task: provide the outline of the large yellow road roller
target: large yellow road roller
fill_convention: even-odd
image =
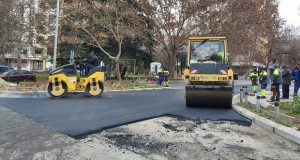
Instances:
[[[232,103],[233,83],[233,70],[229,67],[226,49],[226,37],[191,37],[188,41],[188,57],[187,66],[184,72],[184,77],[186,84],[185,88],[186,94],[185,92],[186,106],[189,107],[199,106],[208,107],[231,107]]]
[[[81,75],[78,79],[76,65],[74,64],[68,64],[55,69],[49,73],[48,83],[47,90],[48,94],[53,97],[62,97],[69,91],[84,91],[91,97],[97,97],[101,96],[104,90],[104,86],[103,86],[105,78],[105,72],[104,67],[97,66],[93,66],[89,72],[88,75]]]

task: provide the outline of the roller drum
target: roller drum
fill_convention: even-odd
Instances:
[[[186,96],[185,94],[186,102],[186,106],[189,107],[222,107],[231,108],[232,104],[232,87],[206,87],[208,88],[202,87],[198,88],[192,87],[186,87]]]

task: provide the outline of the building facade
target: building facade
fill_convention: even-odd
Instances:
[[[13,49],[8,52],[5,52],[0,58],[4,59],[4,65],[10,66],[15,69],[18,69],[18,63],[21,63],[20,67],[25,70],[36,71],[44,71],[49,70],[50,64],[49,66],[49,62],[51,57],[47,55],[48,49],[48,40],[51,35],[54,35],[50,28],[55,24],[55,7],[49,7],[45,10],[44,3],[46,2],[39,2],[42,0],[32,0],[28,1],[20,0],[16,0],[11,3],[15,3],[20,6],[24,6],[24,9],[22,11],[18,10],[20,21],[22,20],[21,26],[27,30],[18,30],[21,39],[16,40],[15,44],[13,44]],[[39,23],[43,22],[43,31],[41,31]],[[43,20],[39,19],[36,17],[43,15]],[[15,14],[14,11],[12,11],[12,14]]]

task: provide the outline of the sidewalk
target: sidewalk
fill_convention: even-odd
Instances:
[[[233,96],[233,109],[244,116],[252,120],[252,122],[270,131],[294,142],[298,144],[300,144],[300,132],[296,130],[289,127],[284,126],[266,118],[260,116],[238,105],[239,102],[240,104],[240,94]],[[267,101],[271,99],[270,91],[268,91],[266,97],[266,99],[260,99],[260,106],[266,109],[274,110],[273,109],[274,105],[274,102],[269,102]],[[256,96],[252,96],[248,95],[248,105],[250,105],[254,107],[256,106],[256,102],[257,96],[261,96],[261,92],[257,92],[259,93],[253,94]],[[292,102],[293,100],[293,88],[291,89],[290,87],[290,94],[289,99],[280,99],[280,103],[285,102]],[[283,119],[289,121],[297,120],[298,122],[298,119],[291,117],[287,115],[280,114],[280,115],[279,119]],[[243,99],[243,104],[245,101],[245,99]],[[274,116],[274,111],[273,114]]]
[[[92,147],[94,146],[89,146],[89,141],[84,141],[76,140],[68,136],[56,131],[51,128],[26,117],[9,109],[0,106],[0,160],[17,159],[24,159],[29,160],[33,159],[37,160],[52,159],[70,159],[74,160],[91,159],[109,159],[113,160],[134,159],[146,159],[141,156],[137,154],[125,149],[121,149],[102,140],[98,148]]]
[[[267,101],[271,99],[271,95],[270,91],[267,91],[266,98],[264,99],[260,99],[261,107],[263,107],[267,109],[269,109],[273,108],[273,106],[274,102],[269,102]],[[261,93],[259,92],[255,94],[255,96],[248,95],[248,102],[254,105],[256,105],[256,102],[257,96],[261,96]],[[290,94],[289,99],[280,99],[280,102],[293,102],[293,92],[290,91]],[[250,91],[249,93],[251,93]]]

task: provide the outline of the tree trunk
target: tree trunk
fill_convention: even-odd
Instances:
[[[121,79],[124,79],[125,75],[127,71],[127,66],[126,63],[121,74]]]
[[[2,53],[1,51],[2,56],[0,56],[1,57],[0,64],[1,65],[5,65],[5,53],[6,49],[5,45],[2,45]]]
[[[176,58],[174,49],[172,49],[172,51],[170,55],[169,56],[169,62],[168,69],[170,74],[170,78],[176,78],[174,77],[175,75],[175,70],[174,69],[176,65]]]
[[[21,47],[18,47],[17,56],[17,69],[20,70],[21,70],[21,60],[22,62],[21,57]],[[21,43],[21,42],[22,41],[18,42]],[[22,36],[21,35],[21,37],[22,37]],[[20,40],[21,40],[21,39],[20,38]]]
[[[119,59],[114,60],[116,61],[116,71],[115,71],[117,79],[119,80],[117,81],[121,81],[120,70],[119,65],[120,67],[120,64]]]
[[[21,56],[22,55],[18,54],[17,61],[17,69],[19,70],[23,69],[21,67]]]

